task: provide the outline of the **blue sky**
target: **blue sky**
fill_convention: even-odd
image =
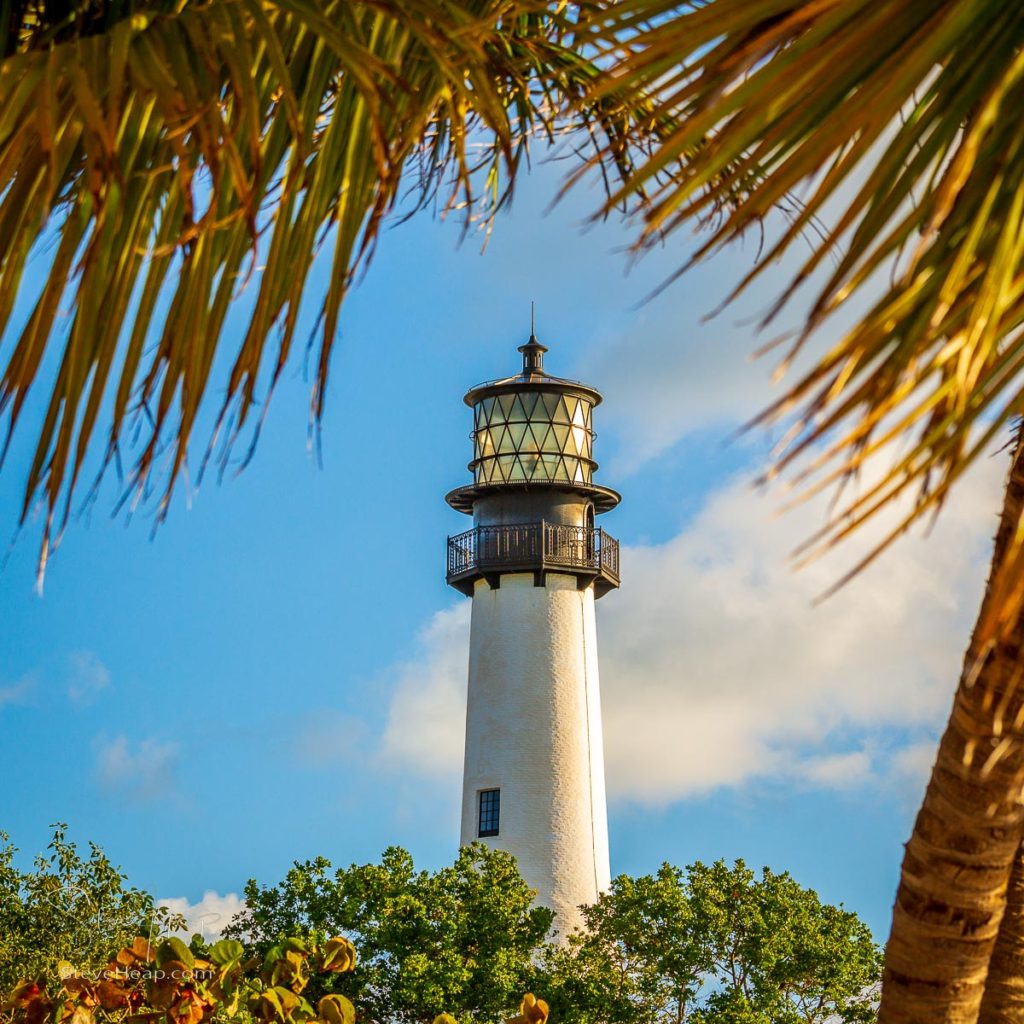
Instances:
[[[746,359],[757,343],[749,318],[764,307],[784,268],[728,314],[702,322],[753,256],[739,248],[720,255],[648,303],[641,301],[686,256],[689,240],[680,236],[626,273],[628,235],[616,222],[580,229],[595,197],[581,193],[546,213],[561,171],[541,165],[523,188],[483,254],[474,238],[459,246],[459,225],[421,217],[386,232],[370,270],[348,301],[334,357],[320,469],[306,450],[308,384],[296,359],[278,389],[256,457],[242,475],[177,498],[167,523],[150,540],[151,512],[111,519],[117,488],[110,480],[90,515],[73,524],[48,571],[44,597],[33,592],[38,526],[23,530],[0,577],[0,743],[5,751],[0,823],[27,857],[45,846],[51,821],[68,821],[74,838],[98,842],[135,883],[163,897],[218,907],[250,877],[276,882],[294,860],[322,854],[339,863],[374,859],[390,843],[408,847],[424,867],[451,860],[457,842],[467,601],[444,585],[444,538],[467,524],[442,501],[445,491],[467,480],[470,419],[460,397],[471,384],[515,370],[533,299],[551,371],[591,382],[607,395],[596,422],[599,478],[625,496],[603,525],[624,543],[623,588],[599,604],[613,874],[726,857],[787,870],[826,899],[856,910],[884,939],[900,861],[974,613],[999,497],[1000,462],[988,461],[969,479],[930,539],[910,538],[831,602],[811,604],[854,551],[794,575],[785,556],[821,517],[814,507],[778,518],[778,496],[759,497],[749,486],[772,440],[763,433],[728,442],[737,425],[770,396],[769,364]],[[14,524],[30,448],[22,431],[0,478],[0,524]],[[26,420],[43,414],[36,394]]]

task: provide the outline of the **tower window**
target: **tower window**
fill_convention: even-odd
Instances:
[[[479,791],[479,820],[478,837],[484,837],[498,836],[499,832],[500,789],[491,789]]]

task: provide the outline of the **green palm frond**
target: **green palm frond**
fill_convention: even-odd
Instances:
[[[785,251],[800,255],[802,264],[767,319],[771,319],[813,274],[824,276],[790,357],[853,298],[878,295],[868,310],[792,384],[759,421],[790,416],[794,421],[770,473],[789,471],[806,494],[848,479],[897,440],[906,442],[894,464],[874,483],[840,505],[827,528],[808,545],[812,553],[836,543],[909,489],[913,506],[878,551],[921,516],[938,508],[954,484],[1024,406],[1024,130],[1024,7],[1001,0],[709,0],[701,4],[624,0],[588,16],[589,38],[611,70],[595,89],[638,90],[651,99],[653,113],[677,124],[609,202],[621,202],[641,186],[649,195],[638,249],[685,224],[725,209],[693,258],[698,261],[761,222],[787,195],[807,193],[774,244],[735,290],[739,293]],[[810,225],[827,225],[810,249],[794,245]]]
[[[0,369],[0,406],[10,434],[19,424],[25,399],[52,347],[62,345],[62,356],[26,484],[22,520],[40,497],[47,509],[40,566],[65,523],[105,407],[110,411],[105,464],[120,456],[124,434],[133,423],[145,428],[130,470],[128,495],[137,500],[152,486],[158,457],[161,464],[160,516],[184,465],[217,350],[230,348],[233,361],[217,423],[231,441],[247,423],[260,395],[264,402],[292,348],[308,274],[320,246],[333,248],[331,278],[320,308],[313,417],[319,417],[340,307],[356,270],[369,259],[382,222],[404,184],[413,183],[424,201],[438,194],[471,217],[490,217],[508,195],[532,136],[581,136],[616,175],[628,173],[634,113],[608,90],[592,102],[584,97],[599,74],[571,45],[576,13],[531,0],[167,0],[109,3],[0,0],[6,55],[0,63],[0,338],[7,334],[30,254],[44,242],[53,248],[37,300]],[[250,313],[240,340],[223,336],[228,310],[247,284]]]

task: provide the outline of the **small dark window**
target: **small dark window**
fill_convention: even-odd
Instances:
[[[500,790],[496,789],[479,791],[479,826],[478,833],[479,837],[486,837],[497,836],[499,832]]]

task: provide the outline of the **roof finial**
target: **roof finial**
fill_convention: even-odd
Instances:
[[[547,351],[546,347],[539,343],[535,335],[535,304],[531,300],[531,333],[527,343],[519,347],[518,351],[523,354],[523,375],[539,374],[544,374],[543,360],[543,354]]]

